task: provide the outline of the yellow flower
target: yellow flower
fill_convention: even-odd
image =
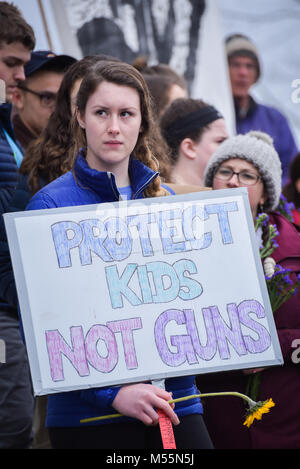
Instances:
[[[249,428],[252,424],[255,419],[260,420],[261,420],[263,414],[264,414],[269,412],[271,407],[275,406],[275,404],[272,399],[271,397],[269,400],[256,402],[254,405],[249,408],[247,416],[245,421],[243,425],[245,425]]]

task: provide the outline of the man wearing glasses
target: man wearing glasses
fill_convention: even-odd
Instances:
[[[19,82],[13,93],[12,100],[15,112],[13,118],[13,123],[15,135],[23,150],[26,150],[30,142],[38,137],[46,126],[49,118],[54,109],[55,105],[56,96],[66,69],[77,60],[67,55],[56,55],[50,51],[33,51],[30,60],[25,66],[25,81]]]

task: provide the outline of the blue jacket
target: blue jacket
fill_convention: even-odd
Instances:
[[[18,169],[13,152],[7,140],[3,128],[14,141],[15,139],[10,120],[11,105],[5,104],[0,107],[0,212],[1,214],[5,212],[16,187],[17,183],[17,177]]]
[[[119,201],[119,193],[113,173],[99,172],[90,168],[82,154],[79,154],[73,170],[60,177],[43,188],[33,196],[28,205],[26,210],[82,205],[105,202]],[[48,395],[47,427],[58,426],[80,426],[80,419],[89,417],[113,414],[114,410],[111,405],[120,387],[108,387],[104,388],[93,389]],[[144,190],[159,175],[137,160],[131,159],[129,166],[129,174],[134,198],[142,198]],[[194,376],[167,379],[165,383],[166,389],[173,392],[173,399],[197,393]],[[179,416],[198,413],[202,413],[202,406],[199,399],[190,399],[176,405],[175,410]],[[91,424],[109,423],[129,419],[128,416],[116,419],[109,419]]]
[[[289,175],[289,167],[292,160],[298,152],[295,141],[286,118],[277,109],[257,103],[251,97],[250,106],[247,112],[246,116],[241,116],[238,108],[236,105],[236,129],[238,134],[244,134],[252,130],[259,130],[268,133],[273,138],[275,147],[279,155],[282,165],[283,172],[282,176],[283,186],[288,181]]]

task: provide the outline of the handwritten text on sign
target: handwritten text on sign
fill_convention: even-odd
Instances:
[[[125,210],[95,211],[91,214],[86,208],[64,214],[53,211],[46,216],[32,217],[30,223],[39,220],[39,230],[43,231],[39,244],[34,246],[36,260],[29,265],[23,255],[23,263],[29,275],[27,282],[38,351],[43,387],[59,388],[92,385],[104,385],[141,379],[194,373],[250,366],[254,362],[278,362],[272,339],[272,319],[268,316],[249,233],[243,198],[239,197],[186,202],[177,197],[169,198],[169,204],[143,205],[142,213],[138,213],[136,205],[129,203]],[[30,271],[38,272],[41,261],[40,254],[47,266],[48,304],[46,308],[38,275],[30,275]]]

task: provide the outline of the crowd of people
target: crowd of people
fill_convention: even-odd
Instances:
[[[294,340],[300,338],[300,291],[296,292],[273,314],[285,364],[267,368],[213,373],[165,379],[165,390],[147,383],[81,390],[34,397],[9,247],[2,213],[94,204],[132,198],[161,197],[210,188],[214,190],[247,187],[254,225],[260,214],[267,214],[267,222],[257,234],[258,250],[267,242],[268,225],[275,224],[278,231],[276,247],[272,255],[276,263],[289,270],[292,283],[298,281],[300,272],[300,156],[287,120],[280,111],[256,102],[250,95],[250,88],[260,77],[261,69],[258,51],[250,39],[240,34],[231,36],[226,41],[229,74],[236,111],[237,135],[229,137],[223,115],[210,103],[190,97],[186,81],[166,64],[148,65],[145,57],[139,57],[131,64],[109,55],[92,55],[80,59],[47,51],[35,51],[35,32],[12,3],[0,2],[0,78],[5,84],[5,102],[0,108],[0,337],[6,343],[6,363],[0,363],[0,448],[94,448],[162,448],[157,409],[162,410],[172,422],[178,449],[217,449],[300,448],[300,368],[292,359]],[[265,419],[249,428],[241,428],[241,418],[245,412],[242,402],[234,398],[203,399],[195,398],[173,404],[167,401],[203,392],[234,391],[245,394],[250,377],[259,376],[258,400],[263,401],[272,395],[277,406]],[[79,421],[86,416],[109,415],[117,410],[123,417],[82,426]],[[283,194],[290,210],[286,216],[282,206]]]

